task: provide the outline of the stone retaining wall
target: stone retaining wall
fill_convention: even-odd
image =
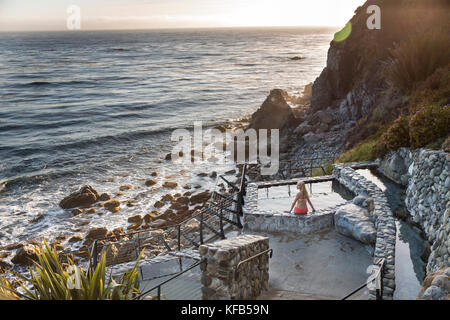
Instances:
[[[205,258],[205,263],[201,264],[202,276],[202,286],[203,300],[240,300],[256,298],[261,294],[263,290],[268,290],[269,270],[269,258],[268,254],[264,254],[243,264],[237,269],[238,263],[268,249],[269,249],[269,238],[256,235],[242,235],[234,238],[227,239],[209,244],[201,245],[199,248],[200,257]]]
[[[435,272],[442,268],[450,266],[450,219],[449,215],[450,209],[450,154],[443,151],[427,150],[428,149],[411,150],[406,148],[402,148],[395,152],[390,153],[383,162],[379,170],[395,181],[407,186],[405,201],[406,206],[413,221],[422,227],[431,246],[431,253],[428,260],[427,267],[427,274]]]
[[[243,223],[245,228],[252,231],[269,232],[285,231],[294,232],[301,234],[308,234],[332,228],[334,225],[334,221],[333,216],[337,209],[345,204],[340,205],[317,211],[312,215],[303,216],[284,213],[274,210],[262,210],[258,208],[258,184],[252,183],[247,186],[247,196],[244,211]]]
[[[395,221],[387,199],[382,190],[373,183],[357,173],[351,166],[351,164],[345,165],[333,165],[333,177],[346,187],[357,195],[362,195],[368,197],[373,200],[373,205],[370,211],[372,221],[374,222],[377,233],[374,257],[374,264],[378,264],[381,259],[385,259],[385,265],[383,281],[384,290],[383,291],[383,299],[392,301],[395,288],[395,258],[396,228]],[[369,290],[370,299],[375,299],[375,291]]]

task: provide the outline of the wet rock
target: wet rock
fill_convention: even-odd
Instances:
[[[0,273],[3,273],[12,268],[12,265],[9,263],[1,259],[0,260]]]
[[[119,190],[122,191],[126,191],[131,189],[133,187],[130,185],[124,185],[120,187]]]
[[[153,179],[150,179],[146,181],[145,184],[148,188],[149,187],[153,186],[157,184],[157,180]]]
[[[34,261],[38,261],[38,247],[32,244],[28,244],[18,249],[15,255],[12,259],[12,263],[20,265],[32,265]]]
[[[127,230],[135,231],[139,229],[141,224],[139,224],[135,223],[137,224],[132,224],[127,227]]]
[[[96,213],[96,209],[94,208],[90,208],[86,210],[85,213],[88,214],[95,214]]]
[[[213,179],[217,177],[217,173],[218,172],[214,171],[208,176]]]
[[[74,243],[82,241],[83,238],[80,236],[73,236],[67,241],[70,243]]]
[[[150,227],[155,229],[159,229],[163,227],[169,223],[165,220],[163,219],[159,219],[150,223],[149,224]]]
[[[161,201],[166,202],[173,201],[175,197],[171,194],[165,194],[161,199]]]
[[[13,243],[5,246],[0,249],[4,250],[15,250],[20,248],[24,246],[24,244],[20,242],[16,243]]]
[[[82,214],[85,212],[81,209],[78,208],[71,211],[71,212],[73,216],[77,216]]]
[[[119,211],[120,209],[120,201],[115,199],[113,199],[104,203],[104,207],[111,212],[113,212],[114,213]]]
[[[204,173],[200,173],[196,175],[200,177],[204,177],[208,176],[208,174],[203,172]]]
[[[99,195],[96,190],[95,190],[90,186],[84,186],[78,191],[71,194],[63,199],[59,204],[62,209],[70,209],[78,207],[87,207],[93,204],[98,201]]]
[[[147,214],[143,217],[144,222],[147,224],[151,222],[157,215],[160,212],[157,210],[155,210]]]
[[[89,240],[96,240],[106,238],[108,233],[108,229],[105,227],[100,227],[96,228],[91,228],[86,236],[86,239]]]
[[[164,187],[172,189],[175,189],[178,185],[178,183],[176,182],[171,181],[167,181],[163,184],[163,188]]]
[[[152,171],[151,176],[155,177],[159,175],[158,174],[157,172],[153,172]]]
[[[111,199],[111,196],[110,195],[106,193],[102,193],[99,198],[98,201],[107,201]]]
[[[208,191],[204,191],[204,192],[199,193],[191,196],[190,201],[189,200],[190,205],[202,204],[208,201],[211,195],[212,194]]]
[[[134,215],[136,216],[129,217],[127,221],[130,223],[133,223],[138,225],[142,224],[143,219],[141,215]]]
[[[165,204],[164,202],[160,201],[156,201],[154,205],[154,207],[158,209],[163,207]]]
[[[376,230],[372,221],[369,216],[369,212],[366,210],[353,204],[348,204],[341,207],[336,213],[334,219],[335,223],[335,227],[338,232],[344,235],[355,239],[365,244],[369,244],[374,245],[376,240]]]

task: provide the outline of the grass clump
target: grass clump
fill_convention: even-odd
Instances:
[[[90,268],[86,272],[80,267],[74,264],[70,257],[66,257],[65,262],[58,254],[55,247],[50,247],[44,239],[44,246],[38,248],[38,261],[34,263],[34,267],[29,267],[30,276],[16,275],[21,281],[20,285],[30,299],[37,300],[131,300],[141,294],[140,287],[141,282],[137,269],[142,253],[137,260],[134,268],[118,277],[110,277],[107,281],[106,268],[106,252],[102,254],[99,262],[95,268]],[[4,277],[1,281],[5,281]]]
[[[426,32],[417,32],[398,44],[390,51],[390,55],[387,63],[386,76],[389,83],[405,93],[412,92],[420,82],[424,80],[432,74],[440,67],[447,65],[450,61],[450,38],[447,32],[441,29],[436,29]]]
[[[362,161],[368,161],[373,160],[377,158],[383,157],[387,152],[385,144],[382,138],[382,135],[384,131],[382,128],[378,132],[365,140],[359,143],[354,147],[352,149],[345,152],[337,159],[337,163],[355,162]]]

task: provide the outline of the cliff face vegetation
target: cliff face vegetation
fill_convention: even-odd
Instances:
[[[346,161],[371,159],[384,155],[387,151],[401,147],[440,147],[449,133],[450,122],[450,80],[450,0],[374,0],[367,2],[356,10],[355,15],[351,20],[351,32],[347,38],[332,42],[328,53],[327,66],[316,80],[312,90],[311,107],[313,112],[326,109],[333,112],[343,122],[356,121],[345,139],[347,152],[340,159]],[[381,29],[369,30],[366,23],[370,15],[367,11],[369,5],[378,5],[381,10]]]

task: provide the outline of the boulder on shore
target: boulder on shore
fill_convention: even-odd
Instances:
[[[97,191],[90,186],[87,185],[83,187],[78,191],[73,193],[61,200],[59,204],[62,209],[70,209],[78,207],[86,207],[90,206],[96,202],[97,202],[100,197]]]
[[[376,230],[374,224],[370,219],[368,210],[355,205],[356,204],[347,204],[339,209],[336,213],[334,218],[335,226],[336,230],[340,233],[344,235],[352,238],[366,244],[374,245],[376,241]]]
[[[32,244],[28,244],[18,249],[15,255],[12,259],[11,261],[15,264],[28,266],[33,264],[33,261],[37,261],[38,259],[38,247]]]
[[[90,240],[94,240],[103,239],[107,237],[108,233],[108,229],[105,227],[101,228],[91,228],[86,236],[86,239]]]
[[[173,181],[167,181],[163,184],[163,188],[164,187],[172,189],[175,189],[178,185],[178,183]]]
[[[111,212],[113,212],[114,213],[119,211],[120,209],[120,201],[115,199],[113,199],[104,203],[104,207]]]

